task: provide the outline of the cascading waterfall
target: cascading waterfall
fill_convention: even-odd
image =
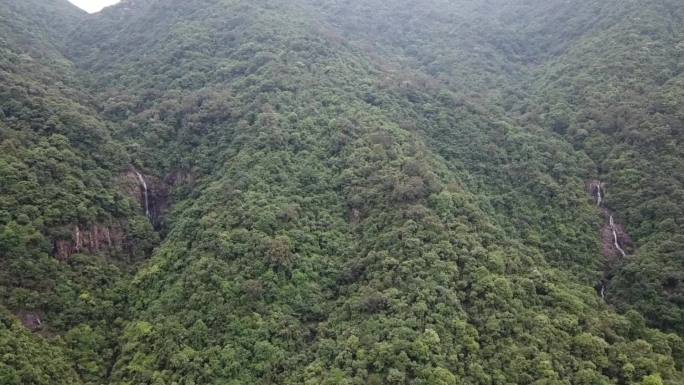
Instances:
[[[613,216],[609,214],[609,225],[613,235],[613,239],[615,248],[619,251],[622,257],[626,257],[626,253],[619,244],[616,226],[615,227]],[[603,200],[602,193],[601,183],[602,182],[598,181],[596,186],[597,190],[597,206],[601,208],[602,200]],[[606,212],[607,214],[607,209]]]
[[[602,208],[602,212],[609,217],[609,226],[612,233],[613,240],[613,244],[616,250],[620,253],[623,258],[627,256],[626,252],[622,248],[620,245],[618,235],[618,231],[613,218],[608,209]],[[602,207],[603,199],[602,182],[597,180],[596,185],[596,201],[597,207]],[[607,288],[608,279],[604,274],[604,279],[602,279],[600,283],[599,294],[602,300],[605,300]]]
[[[81,248],[81,244],[80,229],[78,225],[75,228],[75,248],[76,252],[79,252]]]
[[[618,239],[616,228],[612,215],[610,215],[609,220],[609,224],[611,228],[613,236],[614,244],[615,248],[620,252],[623,258],[626,257],[626,254],[619,244]]]
[[[139,181],[143,188],[144,196],[145,213],[148,218],[150,217],[148,198],[148,189],[145,181],[142,175],[136,170],[134,170],[134,171],[137,176]]]

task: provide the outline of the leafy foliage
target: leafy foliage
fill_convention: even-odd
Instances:
[[[55,10],[71,21],[53,38],[44,38],[51,25],[24,32],[25,20],[41,19],[40,12],[12,3],[0,7],[13,37],[0,44],[1,147],[0,276],[7,313],[0,335],[7,347],[0,357],[0,379],[16,383],[59,383],[164,384],[678,384],[684,381],[681,306],[681,176],[663,172],[664,165],[681,171],[681,49],[681,13],[674,1],[637,2],[559,1],[340,1],[128,0],[93,17]],[[607,182],[607,203],[635,240],[629,256],[614,267],[605,304],[593,287],[605,271],[599,236],[602,217],[585,190],[585,181],[599,177]],[[101,224],[122,228],[126,248],[78,253],[61,262],[52,255],[54,241],[70,237],[72,227]],[[168,188],[172,205],[160,225],[144,217],[140,201],[123,186],[129,170],[144,170],[152,191]],[[39,315],[46,325],[31,335],[15,320],[26,312]]]

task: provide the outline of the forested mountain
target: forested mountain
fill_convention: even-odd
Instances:
[[[684,6],[677,0],[630,1],[606,0],[287,0],[126,0],[91,16],[61,0],[0,0],[0,384],[607,384],[684,384],[684,89]]]

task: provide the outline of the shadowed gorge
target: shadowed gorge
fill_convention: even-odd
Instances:
[[[684,382],[684,146],[684,7],[678,1],[404,0],[126,0],[90,16],[62,0],[0,0],[0,384],[382,384],[431,385],[558,384],[678,385]]]

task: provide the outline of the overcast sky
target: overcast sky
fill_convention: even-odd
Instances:
[[[91,13],[98,12],[103,8],[107,6],[112,5],[119,2],[119,0],[68,0],[77,6]]]

